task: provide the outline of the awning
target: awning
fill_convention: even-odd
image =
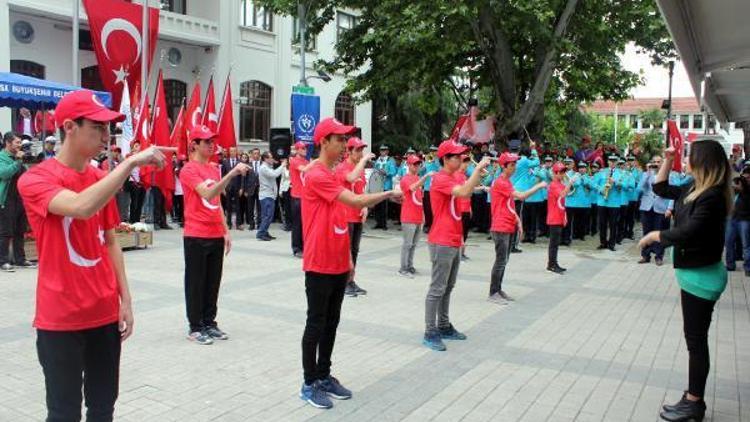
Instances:
[[[700,101],[701,89],[701,82],[708,71],[712,75],[707,79],[705,103],[720,122],[737,122],[750,121],[750,25],[747,25],[747,18],[750,14],[750,0],[656,0],[689,77],[696,96]]]
[[[69,92],[80,90],[82,88],[35,78],[14,73],[0,72],[0,107],[7,107],[18,108],[23,107],[37,109],[43,106],[46,108],[54,108],[63,96]],[[102,103],[108,107],[112,108],[112,98],[109,92],[96,92],[96,94]]]

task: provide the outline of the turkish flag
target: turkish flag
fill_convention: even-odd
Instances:
[[[149,117],[150,111],[148,95],[147,95],[140,107],[141,112],[138,120],[138,124],[134,141],[138,141],[140,144],[140,151],[143,151],[151,146],[151,134],[149,121],[150,121]],[[140,182],[142,186],[147,189],[151,186],[151,168],[147,166],[140,167]]]
[[[187,133],[185,129],[185,107],[184,102],[179,111],[178,116],[175,120],[170,139],[172,147],[177,147],[178,160],[188,160],[187,141]]]
[[[83,0],[89,22],[92,43],[96,54],[101,79],[104,86],[112,95],[114,104],[119,104],[121,92],[120,84],[126,79],[132,87],[141,78],[141,59],[145,54],[148,58],[148,68],[150,69],[158,37],[159,17],[159,8],[149,8],[149,19],[148,52],[143,51],[142,41],[143,21],[143,12],[142,5],[116,0]]]
[[[668,138],[669,146],[674,148],[675,152],[672,170],[679,172],[683,171],[682,170],[682,159],[684,144],[684,140],[681,134],[675,121],[673,120],[668,120],[667,125]]]
[[[236,147],[237,143],[235,130],[233,104],[230,79],[231,78],[227,77],[219,120],[217,134],[217,141],[220,146],[225,149]]]
[[[167,113],[167,107],[164,89],[162,72],[160,70],[158,78],[155,107],[154,111],[153,120],[152,140],[156,146],[170,146],[171,142],[171,137]],[[172,161],[173,152],[165,152],[166,158],[164,168],[160,170],[152,169],[155,173],[154,180],[155,184],[161,191],[163,195],[166,210],[170,212],[172,208],[172,194],[175,188],[174,171]]]
[[[202,121],[203,125],[207,126],[211,131],[216,132],[218,127],[218,116],[216,112],[215,99],[213,77],[211,77],[207,90],[206,97],[206,102],[203,111]]]
[[[185,130],[189,133],[194,127],[202,124],[202,118],[203,112],[201,106],[201,87],[199,82],[196,82],[193,91],[186,109],[185,122]]]

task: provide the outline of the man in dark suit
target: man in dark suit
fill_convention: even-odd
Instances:
[[[258,196],[260,183],[258,175],[262,162],[259,148],[253,148],[250,153],[250,160],[249,164],[251,168],[243,178],[243,192],[246,196],[248,213],[248,230],[254,230],[259,225],[260,213],[260,202]]]
[[[235,177],[229,184],[226,189],[225,210],[227,225],[230,228],[235,227],[236,229],[240,225],[239,208],[239,192],[241,185],[241,178]],[[221,169],[222,178],[229,173],[240,161],[238,156],[236,147],[230,147],[228,157],[222,160]],[[232,214],[236,213],[236,224],[232,226]]]

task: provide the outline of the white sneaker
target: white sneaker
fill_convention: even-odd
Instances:
[[[508,303],[499,293],[495,293],[487,298],[488,301],[499,305],[508,305]]]
[[[411,272],[399,270],[397,273],[397,275],[407,278],[412,279],[414,278],[414,276]]]
[[[15,270],[13,266],[11,264],[7,263],[0,266],[0,270],[6,272],[15,272]]]

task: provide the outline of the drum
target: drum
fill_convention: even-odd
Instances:
[[[384,191],[385,175],[381,172],[377,170],[373,170],[369,177],[367,181],[366,192],[369,193],[379,193]]]

